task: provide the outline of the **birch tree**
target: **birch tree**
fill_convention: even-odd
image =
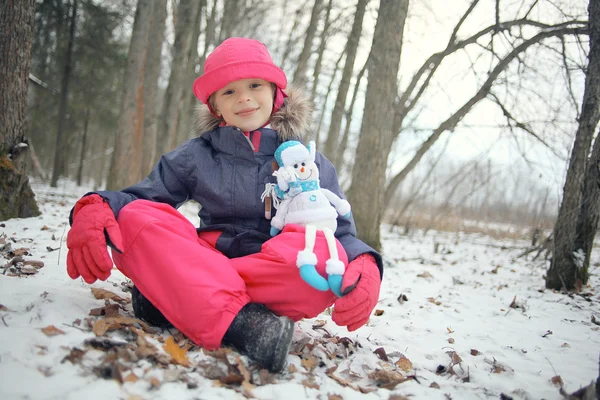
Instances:
[[[302,50],[298,58],[296,69],[292,78],[293,83],[300,86],[304,86],[306,79],[306,75],[309,59],[312,53],[313,42],[321,12],[323,0],[315,0],[312,9],[309,25],[306,31],[304,43]]]

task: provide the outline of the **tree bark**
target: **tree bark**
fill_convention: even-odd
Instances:
[[[312,8],[311,17],[305,36],[303,48],[297,60],[297,66],[293,76],[293,84],[300,86],[304,86],[306,79],[306,73],[309,59],[312,53],[313,42],[317,27],[323,0],[315,0]]]
[[[394,101],[397,93],[397,80],[403,40],[403,31],[408,11],[409,0],[381,0],[371,50],[368,69],[369,73],[365,101],[365,111],[362,122],[361,133],[357,149],[355,162],[352,172],[352,184],[348,194],[359,236],[368,244],[377,250],[381,248],[379,227],[384,209],[383,197],[385,184],[386,162],[394,136],[392,130]]]
[[[157,0],[154,5],[149,35],[149,46],[146,65],[144,81],[144,98],[145,104],[142,166],[142,175],[145,175],[151,171],[156,158],[156,146],[159,114],[157,96],[158,98],[158,79],[160,75],[161,67],[161,54],[164,37],[167,14],[167,0]]]
[[[77,181],[77,186],[81,186],[83,178],[83,167],[85,158],[86,146],[90,116],[90,112],[89,107],[86,107],[85,114],[84,128],[82,138],[79,161],[78,165],[76,182]]]
[[[66,53],[61,86],[61,90],[56,141],[53,172],[51,180],[51,187],[57,187],[58,178],[65,173],[65,164],[66,158],[65,153],[64,132],[65,128],[68,103],[69,84],[71,76],[72,60],[73,49],[75,37],[77,12],[78,4],[77,0],[73,0],[73,6],[70,25],[70,33]]]
[[[188,64],[186,68],[187,77],[186,82],[191,86],[196,76],[196,69],[200,62],[200,59],[198,51],[198,43],[201,30],[202,12],[206,5],[206,0],[200,0],[194,24],[194,28],[192,34],[192,41],[188,58]],[[180,114],[180,123],[178,129],[178,142],[180,143],[190,138],[192,130],[192,124],[194,120],[194,107],[198,104],[198,100],[193,93],[192,90],[184,90],[184,103],[182,112]]]
[[[328,133],[324,149],[324,153],[336,167],[339,167],[337,152],[342,119],[345,109],[346,99],[350,85],[350,82],[353,74],[354,64],[361,35],[363,22],[367,4],[370,0],[358,0],[353,24],[346,46],[346,59],[333,111],[332,112]]]
[[[184,86],[185,82],[188,77],[187,70],[188,61],[192,39],[192,33],[195,20],[199,3],[197,0],[182,0],[179,5],[177,12],[177,18],[178,22],[175,33],[174,54],[171,66],[171,72],[161,119],[161,128],[158,136],[156,158],[158,158],[164,153],[173,149],[178,145],[177,138],[179,116],[183,108],[184,98]]]
[[[128,56],[121,107],[107,183],[107,190],[119,190],[139,181],[142,177],[142,165],[143,131],[145,107],[144,96],[144,86],[146,62],[148,53],[150,20],[153,12],[153,2],[149,0],[138,0]]]
[[[317,59],[313,71],[313,83],[311,91],[311,101],[314,105],[315,103],[317,93],[317,89],[319,80],[323,58],[328,38],[329,38],[329,30],[331,25],[331,21],[330,17],[333,3],[333,0],[329,0],[327,7],[323,30],[321,34],[320,42],[319,47],[317,51]]]
[[[567,172],[563,193],[563,198],[553,233],[554,237],[554,246],[551,264],[546,276],[546,288],[573,290],[576,286],[588,281],[582,265],[583,261],[574,254],[576,247],[578,218],[576,217],[582,209],[582,197],[584,189],[586,165],[593,137],[600,119],[600,1],[591,0],[588,7],[589,21],[590,49],[580,121],[576,135]],[[593,194],[588,201],[597,202],[596,187]],[[597,165],[586,167],[596,169],[589,175],[589,179],[597,173]],[[593,156],[598,157],[598,153]]]
[[[26,1],[11,1],[0,6],[0,66],[0,221],[16,217],[23,218],[35,216],[40,214],[34,195],[30,187],[26,169],[27,165],[28,153],[26,134],[26,117],[27,105],[28,77],[31,65],[31,50],[33,39],[35,0]]]

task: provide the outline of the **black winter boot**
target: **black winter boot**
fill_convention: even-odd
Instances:
[[[132,306],[136,317],[152,325],[163,328],[173,326],[156,307],[139,291],[136,286],[133,286],[131,294],[132,298]]]
[[[250,303],[243,307],[234,319],[223,338],[223,344],[232,345],[240,351],[272,372],[279,372],[283,369],[292,341],[294,329],[294,322],[286,317],[278,317],[262,304]]]

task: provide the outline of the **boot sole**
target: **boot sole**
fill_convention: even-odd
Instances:
[[[284,322],[282,325],[282,332],[284,332],[275,346],[273,353],[275,355],[272,362],[270,366],[268,366],[268,370],[272,372],[279,372],[285,367],[288,354],[291,347],[293,337],[294,329],[294,322],[290,319],[286,317],[281,317],[284,318]]]

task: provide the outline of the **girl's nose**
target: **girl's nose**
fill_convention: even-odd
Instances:
[[[250,100],[250,97],[247,92],[242,92],[239,94],[238,101],[239,102],[246,102]]]

